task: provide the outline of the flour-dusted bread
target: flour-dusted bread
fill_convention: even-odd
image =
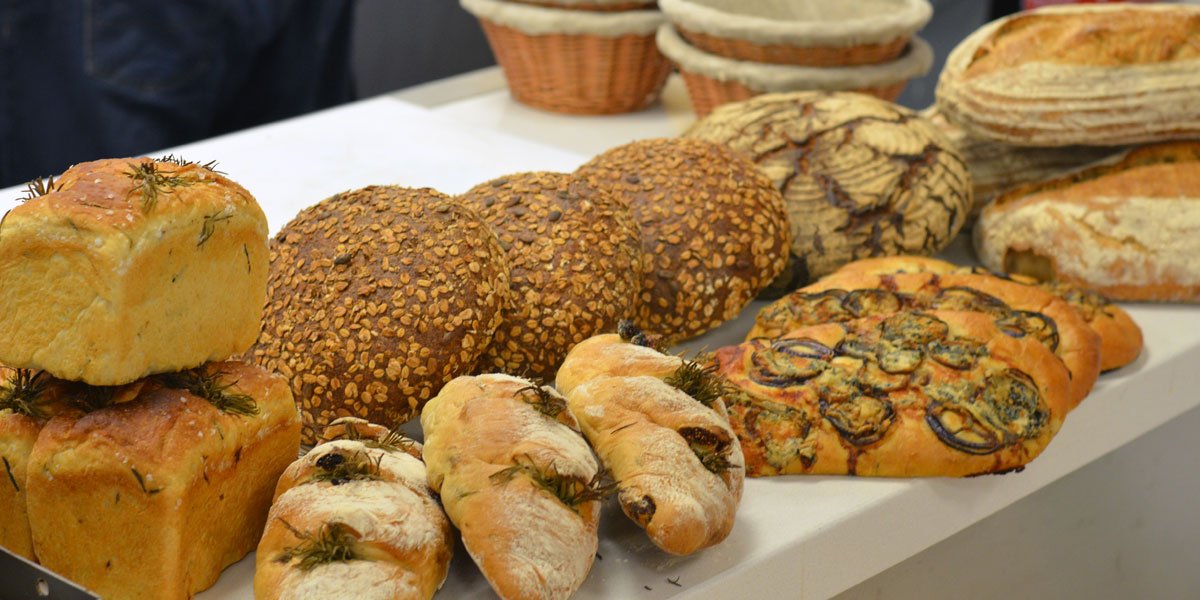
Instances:
[[[962,41],[950,54],[937,84],[937,106],[943,114],[975,135],[1023,146],[1117,145],[1200,136],[1200,44],[1200,6],[1166,3],[1159,5],[1118,4],[1051,7],[1011,15],[985,25]]]
[[[26,474],[28,511],[35,554],[43,565],[106,598],[139,599],[186,599],[215,583],[222,570],[253,550],[262,531],[277,479],[298,452],[300,423],[295,404],[284,379],[245,363],[223,362],[147,380],[133,393],[95,410],[76,408],[62,411],[46,423],[32,449]]]
[[[265,298],[267,270],[267,221],[256,201],[245,189],[209,167],[178,161],[131,158],[102,160],[75,165],[51,183],[42,180],[29,185],[28,201],[10,211],[0,223],[0,281],[5,282],[0,304],[0,362],[15,367],[47,370],[56,377],[99,385],[119,385],[154,373],[178,371],[245,352],[258,335]]]
[[[320,600],[339,597],[361,600],[414,600],[431,598],[446,578],[454,544],[450,524],[429,487],[420,444],[360,419],[344,418],[327,428],[322,437],[335,438],[320,444],[289,466],[279,480],[265,531],[257,549],[254,587],[256,599]]]
[[[1023,467],[1047,447],[1070,407],[1067,372],[1061,361],[1032,336],[1014,337],[1001,333],[989,315],[969,312],[936,311],[927,313],[911,312],[801,328],[775,340],[757,339],[716,350],[714,357],[720,374],[729,381],[730,418],[742,444],[748,475],[759,476],[790,474],[852,474],[866,476],[964,476],[1004,472]]]
[[[989,269],[1083,286],[1114,300],[1200,302],[1200,180],[1200,142],[1190,141],[1147,145],[1056,178],[1017,188],[997,198],[981,215],[973,236],[980,261]]]
[[[584,582],[596,556],[601,492],[599,467],[565,401],[554,389],[505,374],[491,374],[453,379],[423,410],[420,420],[425,437],[424,453],[431,487],[439,493],[448,516],[461,533],[464,546],[496,593],[503,599],[561,599],[569,597]]]

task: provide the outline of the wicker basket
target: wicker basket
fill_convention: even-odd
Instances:
[[[550,8],[599,12],[612,12],[655,8],[657,0],[585,0],[581,1],[573,0],[513,0],[520,3]]]
[[[721,81],[684,70],[681,70],[691,105],[697,117],[703,117],[722,104],[748,99],[767,92],[752,89],[739,82],[733,81]],[[874,96],[887,101],[895,101],[907,85],[907,80],[885,86],[849,90]]]
[[[850,66],[886,62],[897,58],[909,43],[910,36],[899,37],[886,42],[845,47],[801,47],[782,44],[769,44],[761,45],[743,40],[723,38],[678,27],[680,34],[691,44],[701,50],[718,55],[735,59],[762,63],[807,66]]]

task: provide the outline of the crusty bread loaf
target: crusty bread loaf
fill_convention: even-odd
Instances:
[[[1200,136],[1200,44],[1200,7],[1177,4],[1147,5],[1120,4],[1053,7],[1015,14],[985,25],[962,41],[949,55],[937,86],[937,106],[948,118],[979,136],[1024,146],[1117,145]]]
[[[1068,374],[1061,361],[1031,336],[1017,338],[1002,334],[987,314],[936,311],[927,313],[911,312],[801,328],[777,340],[758,339],[717,350],[714,356],[719,371],[729,382],[730,418],[742,444],[749,476],[792,474],[852,474],[866,476],[966,476],[1019,469],[1037,456],[1056,434],[1069,408]]]
[[[346,418],[325,431],[324,437],[350,436],[322,443],[290,465],[279,480],[267,525],[257,550],[254,587],[256,599],[317,600],[339,597],[367,600],[430,599],[445,580],[454,544],[449,522],[430,491],[419,444],[368,422]]]
[[[78,409],[65,410],[47,422],[31,451],[26,479],[29,516],[35,553],[42,564],[106,598],[186,599],[213,584],[223,569],[254,549],[266,519],[276,481],[299,449],[299,417],[285,380],[256,367],[236,362],[213,363],[192,371],[155,377],[139,388],[135,397],[89,412]]]
[[[0,362],[14,367],[43,369],[60,378],[98,385],[120,385],[153,373],[178,371],[245,352],[258,335],[265,298],[267,270],[267,218],[249,192],[221,174],[201,165],[132,157],[76,164],[51,184],[31,185],[30,199],[7,214],[0,225],[0,277],[5,289],[0,299]]]
[[[421,416],[430,485],[440,495],[447,514],[460,531],[465,548],[498,595],[504,599],[561,599],[569,597],[586,579],[598,548],[599,490],[599,467],[562,397],[550,387],[540,387],[524,379],[498,374],[454,378],[425,407]]]
[[[1115,300],[1200,302],[1200,171],[1200,142],[1188,141],[1148,145],[1053,179],[1020,187],[997,198],[982,214],[973,235],[979,261],[990,269],[1084,286]]]

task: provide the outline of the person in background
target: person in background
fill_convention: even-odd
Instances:
[[[0,0],[0,187],[18,184],[36,177],[61,172],[76,162],[106,157],[133,156],[346,102],[354,98],[350,59],[352,0],[199,0],[184,2],[153,0]]]

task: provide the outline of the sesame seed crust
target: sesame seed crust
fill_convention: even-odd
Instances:
[[[723,146],[702,140],[682,139],[658,139],[633,142],[604,152],[575,171],[591,185],[615,192],[630,208],[641,231],[642,250],[645,255],[643,286],[638,300],[637,325],[673,341],[694,337],[734,317],[785,268],[790,239],[783,199],[769,179],[750,162]]]
[[[512,303],[503,310],[503,321],[477,367],[478,372],[501,371],[550,380],[573,345],[596,334],[614,330],[618,321],[633,313],[636,296],[641,284],[641,256],[638,229],[625,206],[611,195],[567,174],[539,172],[514,174],[477,185],[460,198],[479,212],[495,232],[511,268]]]
[[[433,189],[373,186],[336,195],[306,209],[278,233],[272,244],[267,307],[262,335],[251,352],[257,362],[287,377],[302,413],[305,442],[314,443],[323,427],[339,417],[354,416],[390,426],[411,420],[448,380],[468,372],[491,340],[509,296],[508,267],[499,243],[478,214],[460,202]]]

